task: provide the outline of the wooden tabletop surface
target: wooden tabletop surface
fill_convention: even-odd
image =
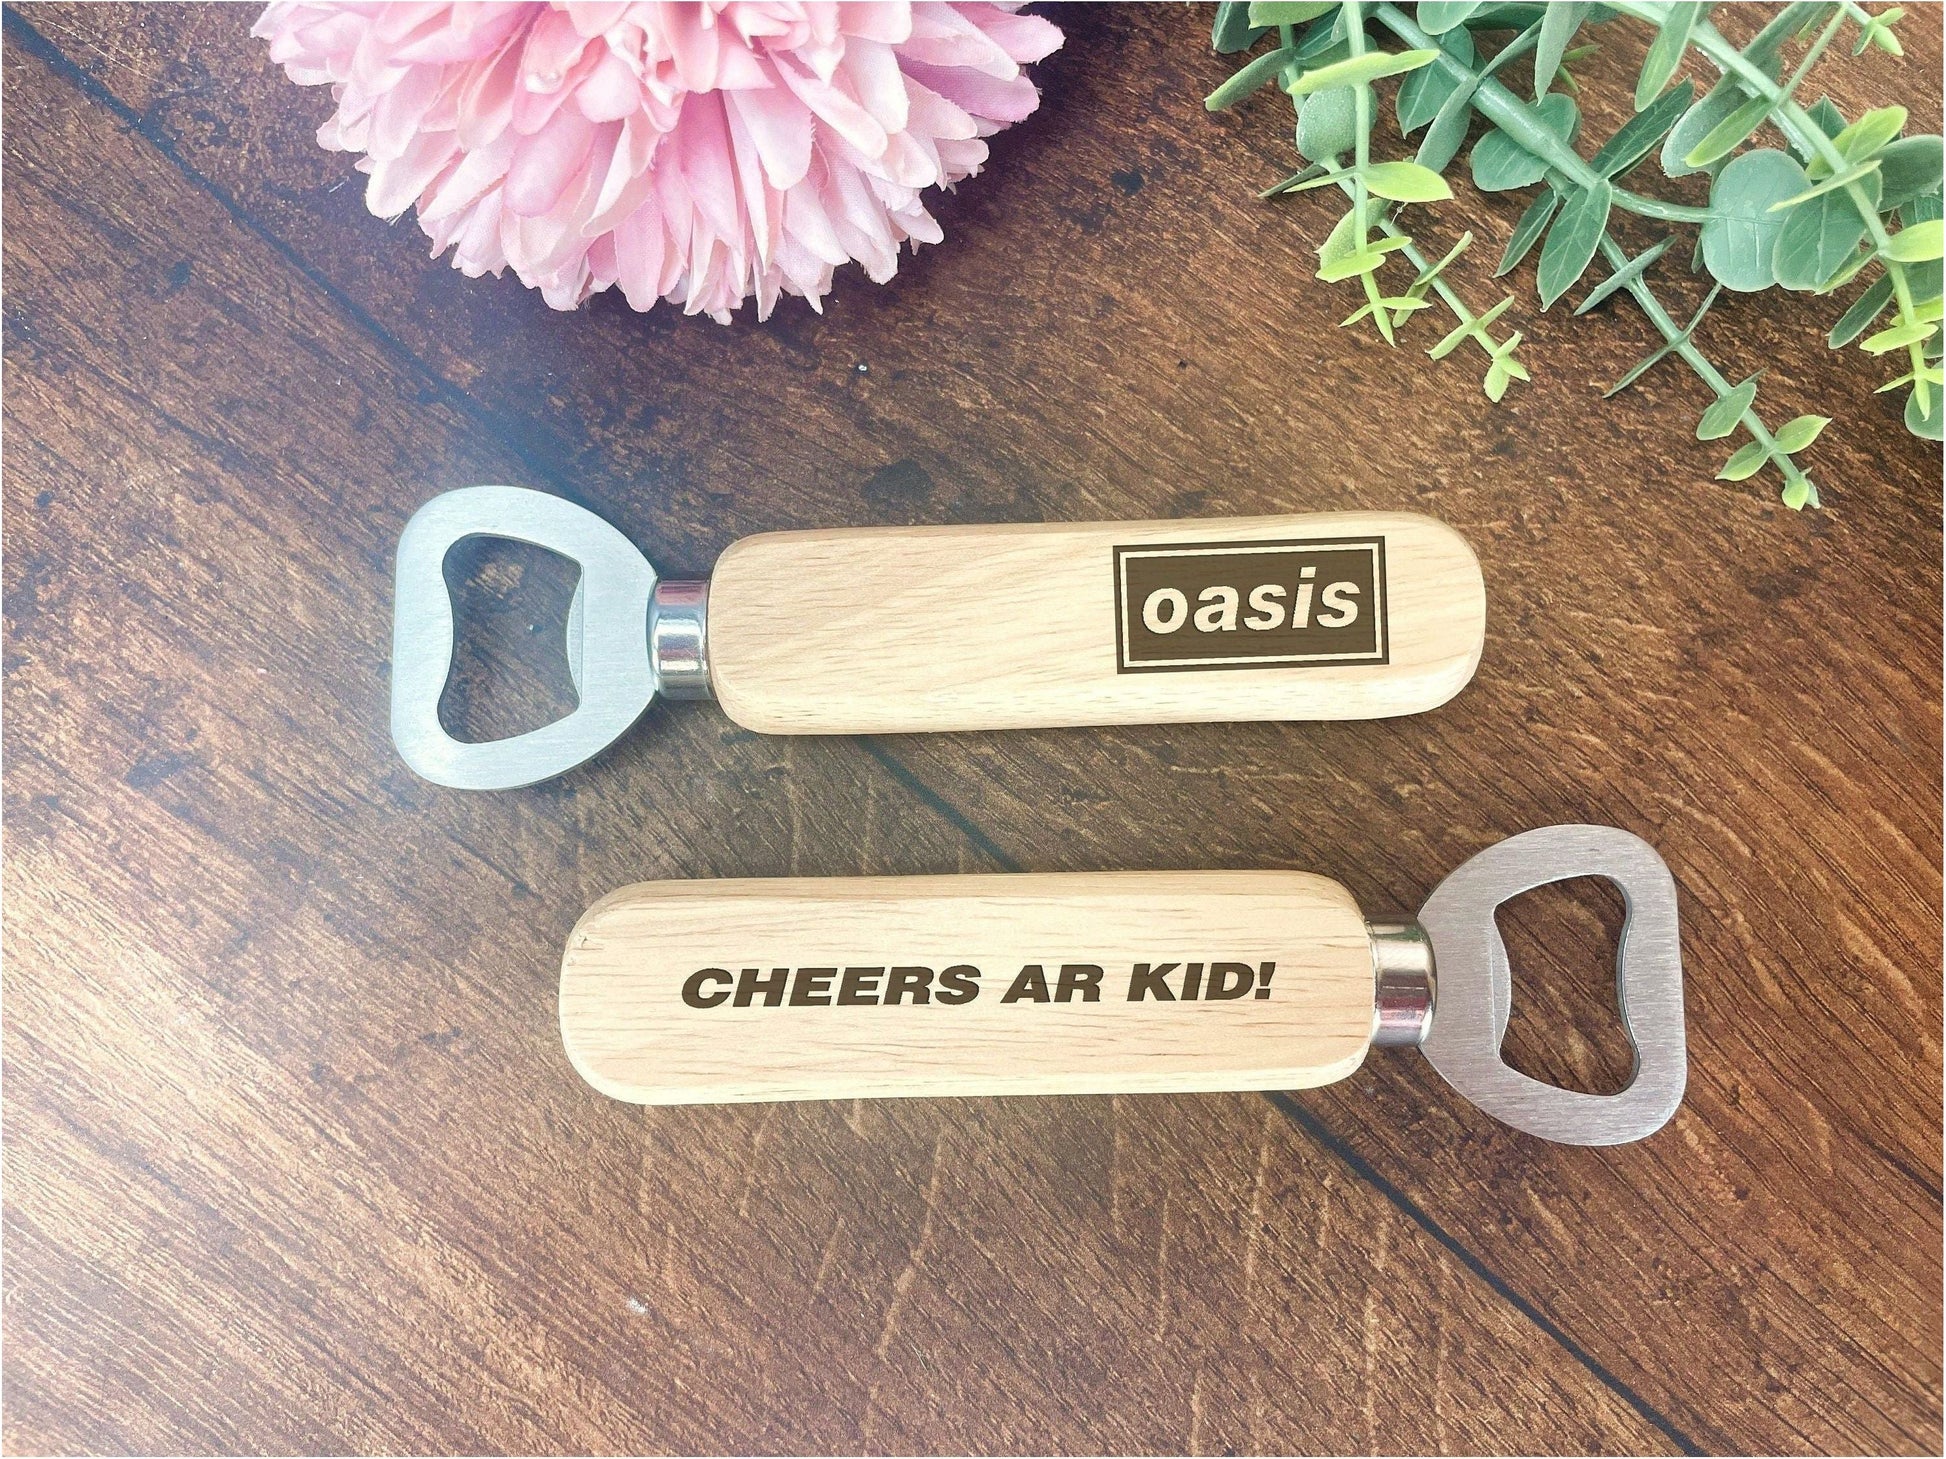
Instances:
[[[848,270],[821,318],[790,300],[767,325],[631,313],[614,297],[559,315],[511,279],[467,281],[366,210],[348,160],[313,143],[329,99],[272,74],[243,7],[9,9],[5,25],[5,1448],[23,1451],[1939,1451],[1941,1435],[1941,482],[1938,454],[1905,434],[1878,362],[1822,344],[1834,305],[1781,296],[1725,298],[1700,336],[1734,379],[1761,366],[1773,422],[1808,409],[1839,418],[1807,457],[1828,505],[1792,514],[1767,480],[1712,484],[1724,448],[1692,440],[1702,387],[1671,367],[1607,403],[1598,395],[1651,341],[1638,311],[1538,312],[1529,264],[1511,281],[1535,379],[1496,409],[1416,321],[1397,348],[1336,327],[1348,296],[1310,277],[1329,204],[1253,200],[1289,163],[1288,115],[1273,96],[1212,119],[1206,10],[1059,8],[1068,44],[1039,69],[1045,103],[938,212],[948,234],[880,289]],[[1608,1151],[1544,1145],[1472,1111],[1415,1055],[1377,1052],[1354,1078],[1305,1094],[955,1100],[644,1110],[604,1100],[575,1078],[555,1029],[556,964],[568,927],[603,892],[649,877],[1206,867],[1304,867],[1340,877],[1367,909],[1411,908],[1470,853],[1528,826],[1583,820],[1626,826],[1658,846],[1681,884],[1692,1073],[1685,1107],[1654,1139]],[[439,489],[492,480],[551,489],[594,507],[674,575],[701,575],[734,538],[774,528],[1371,509],[1431,512],[1464,532],[1483,559],[1491,618],[1478,680],[1442,711],[1398,721],[788,740],[740,732],[709,705],[658,705],[620,746],[561,780],[517,793],[451,793],[405,771],[386,734],[391,552],[408,513]],[[1539,1075],[1610,1089],[1628,1066],[1604,971],[1620,906],[1583,886],[1530,895],[1504,915],[1520,982],[1509,1056]],[[451,712],[484,734],[559,697],[564,576],[535,555],[479,547],[461,565],[469,647]],[[1898,98],[1939,129],[1940,11],[1915,7],[1906,56],[1825,65],[1847,111]],[[1463,192],[1425,231],[1502,238],[1522,200]],[[1586,102],[1611,126],[1641,37],[1617,25]],[[1491,241],[1465,280],[1490,301]]]

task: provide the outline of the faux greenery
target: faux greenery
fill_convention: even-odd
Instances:
[[[1409,316],[1439,303],[1456,323],[1428,352],[1438,359],[1469,345],[1485,355],[1483,390],[1494,402],[1530,374],[1516,354],[1522,335],[1494,333],[1513,296],[1475,313],[1453,287],[1446,270],[1473,243],[1471,232],[1437,262],[1423,257],[1401,219],[1404,208],[1452,198],[1445,175],[1458,163],[1476,115],[1489,125],[1469,151],[1471,181],[1484,192],[1533,190],[1494,275],[1504,277],[1538,246],[1536,281],[1543,311],[1572,293],[1600,259],[1602,271],[1574,309],[1580,315],[1620,292],[1638,303],[1662,341],[1607,391],[1612,395],[1670,356],[1688,365],[1716,397],[1695,429],[1700,440],[1745,436],[1718,474],[1736,482],[1774,465],[1787,506],[1817,505],[1818,489],[1794,458],[1814,442],[1830,418],[1804,414],[1771,431],[1755,404],[1760,372],[1734,384],[1701,352],[1695,332],[1722,291],[1786,290],[1825,297],[1864,276],[1868,285],[1828,330],[1831,348],[1853,345],[1897,363],[1882,391],[1906,390],[1905,425],[1927,439],[1941,439],[1942,138],[1903,135],[1906,109],[1889,105],[1849,121],[1829,99],[1802,100],[1806,78],[1835,42],[1900,54],[1896,7],[1873,15],[1856,3],[1790,3],[1741,48],[1712,25],[1710,3],[1467,3],[1463,0],[1278,3],[1232,0],[1216,9],[1214,47],[1238,55],[1273,39],[1206,99],[1211,111],[1228,107],[1273,81],[1292,99],[1303,168],[1264,192],[1266,199],[1332,187],[1351,203],[1318,250],[1320,280],[1358,284],[1365,303],[1343,323],[1369,321],[1389,344]],[[1635,84],[1633,117],[1586,155],[1572,67],[1597,47],[1586,38],[1623,23],[1647,28],[1647,49]],[[1685,236],[1690,267],[1715,281],[1700,310],[1679,324],[1655,293],[1655,269]],[[1375,81],[1400,77],[1393,100],[1402,134],[1423,133],[1414,160],[1374,156]],[[1651,155],[1665,178],[1709,174],[1707,205],[1667,201],[1638,182]],[[1683,228],[1631,258],[1610,230],[1623,212]],[[1699,96],[1691,79],[1670,84],[1694,57],[1714,83]],[[1531,98],[1515,92],[1507,67],[1531,58]]]

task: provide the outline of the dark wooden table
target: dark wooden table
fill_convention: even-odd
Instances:
[[[767,326],[631,314],[614,298],[559,316],[511,279],[467,281],[365,210],[348,162],[312,142],[329,102],[272,74],[238,7],[32,7],[6,15],[5,1447],[9,1450],[1938,1451],[1941,1441],[1941,472],[1857,351],[1829,354],[1802,300],[1726,299],[1702,336],[1735,377],[1762,365],[1772,420],[1812,408],[1841,418],[1808,456],[1829,505],[1802,516],[1776,506],[1773,483],[1711,484],[1722,449],[1690,439],[1701,387],[1670,369],[1610,403],[1597,395],[1650,341],[1632,306],[1577,320],[1534,307],[1530,264],[1513,283],[1537,381],[1494,409],[1465,369],[1334,326],[1350,305],[1309,276],[1327,207],[1251,200],[1289,158],[1276,100],[1210,119],[1206,11],[1068,8],[1040,114],[998,141],[990,171],[938,206],[948,234],[879,289],[848,273],[821,319],[792,301]],[[1469,853],[1526,826],[1581,819],[1624,825],[1660,846],[1683,886],[1692,1072],[1687,1105],[1657,1138],[1605,1152],[1543,1145],[1466,1108],[1419,1059],[1378,1053],[1354,1079],[1305,1095],[963,1100],[642,1111],[598,1098],[561,1056],[553,989],[566,929],[598,894],[641,877],[1106,868],[1304,867],[1339,875],[1369,908],[1410,907]],[[1407,721],[790,741],[741,733],[708,706],[658,706],[621,746],[566,779],[516,794],[454,794],[414,779],[386,736],[390,553],[406,515],[436,490],[486,480],[542,486],[594,506],[675,574],[699,574],[739,535],[802,526],[1388,508],[1436,513],[1477,545],[1493,609],[1479,680],[1444,711]],[[1533,1073],[1610,1088],[1627,1066],[1603,971],[1619,907],[1560,887],[1505,914],[1521,982],[1510,1052]],[[479,730],[559,696],[562,574],[527,554],[479,550],[461,573],[483,647],[467,654],[453,713]],[[1915,126],[1939,127],[1940,12],[1921,6],[1903,28],[1911,55],[1827,67],[1846,108],[1916,95]],[[1435,224],[1502,238],[1519,201],[1464,195]],[[1610,123],[1637,37],[1617,27],[1588,99]]]

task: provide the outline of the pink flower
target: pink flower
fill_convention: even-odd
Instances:
[[[276,0],[252,27],[293,82],[332,85],[337,111],[317,135],[325,148],[361,153],[370,211],[392,219],[416,202],[420,227],[469,277],[510,267],[554,308],[567,310],[615,284],[638,311],[663,298],[723,322],[752,294],[763,319],[786,292],[820,304],[837,266],[856,259],[881,284],[896,272],[899,246],[942,239],[921,192],[977,173],[988,156],[985,138],[1034,112],[1040,93],[1020,68],[1061,44],[1059,29],[1006,3],[828,0],[597,0],[341,3],[337,0]]]

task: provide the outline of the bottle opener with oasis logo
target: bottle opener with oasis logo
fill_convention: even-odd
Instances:
[[[510,486],[474,486],[434,497],[408,521],[397,550],[391,729],[401,757],[425,779],[476,790],[525,786],[571,769],[618,738],[659,693],[674,699],[716,698],[734,721],[755,732],[856,734],[1146,723],[1377,718],[1426,711],[1448,701],[1471,679],[1483,647],[1486,596],[1478,562],[1464,540],[1442,523],[1414,514],[1340,513],[1193,521],[876,528],[762,534],[732,544],[707,582],[663,582],[639,550],[600,518],[562,498]],[[565,631],[578,708],[540,729],[499,740],[467,744],[448,735],[437,714],[454,647],[454,618],[442,565],[454,543],[478,535],[524,541],[570,558],[582,572]]]
[[[1513,1127],[1560,1143],[1614,1145],[1651,1135],[1677,1110],[1686,1082],[1686,1056],[1675,881],[1650,846],[1621,829],[1569,824],[1530,831],[1483,850],[1443,881],[1415,919],[1367,920],[1344,887],[1321,876],[1289,871],[1133,872],[657,882],[624,888],[595,904],[573,929],[562,965],[559,1019],[572,1063],[596,1090],[631,1103],[670,1104],[872,1097],[1271,1090],[1323,1085],[1353,1073],[1371,1045],[1416,1045],[1459,1093]],[[1628,910],[1616,964],[1618,1003],[1636,1057],[1628,1086],[1613,1096],[1582,1093],[1539,1082],[1507,1066],[1499,1053],[1511,1006],[1511,975],[1493,912],[1503,900],[1551,881],[1596,874],[1619,886]]]

